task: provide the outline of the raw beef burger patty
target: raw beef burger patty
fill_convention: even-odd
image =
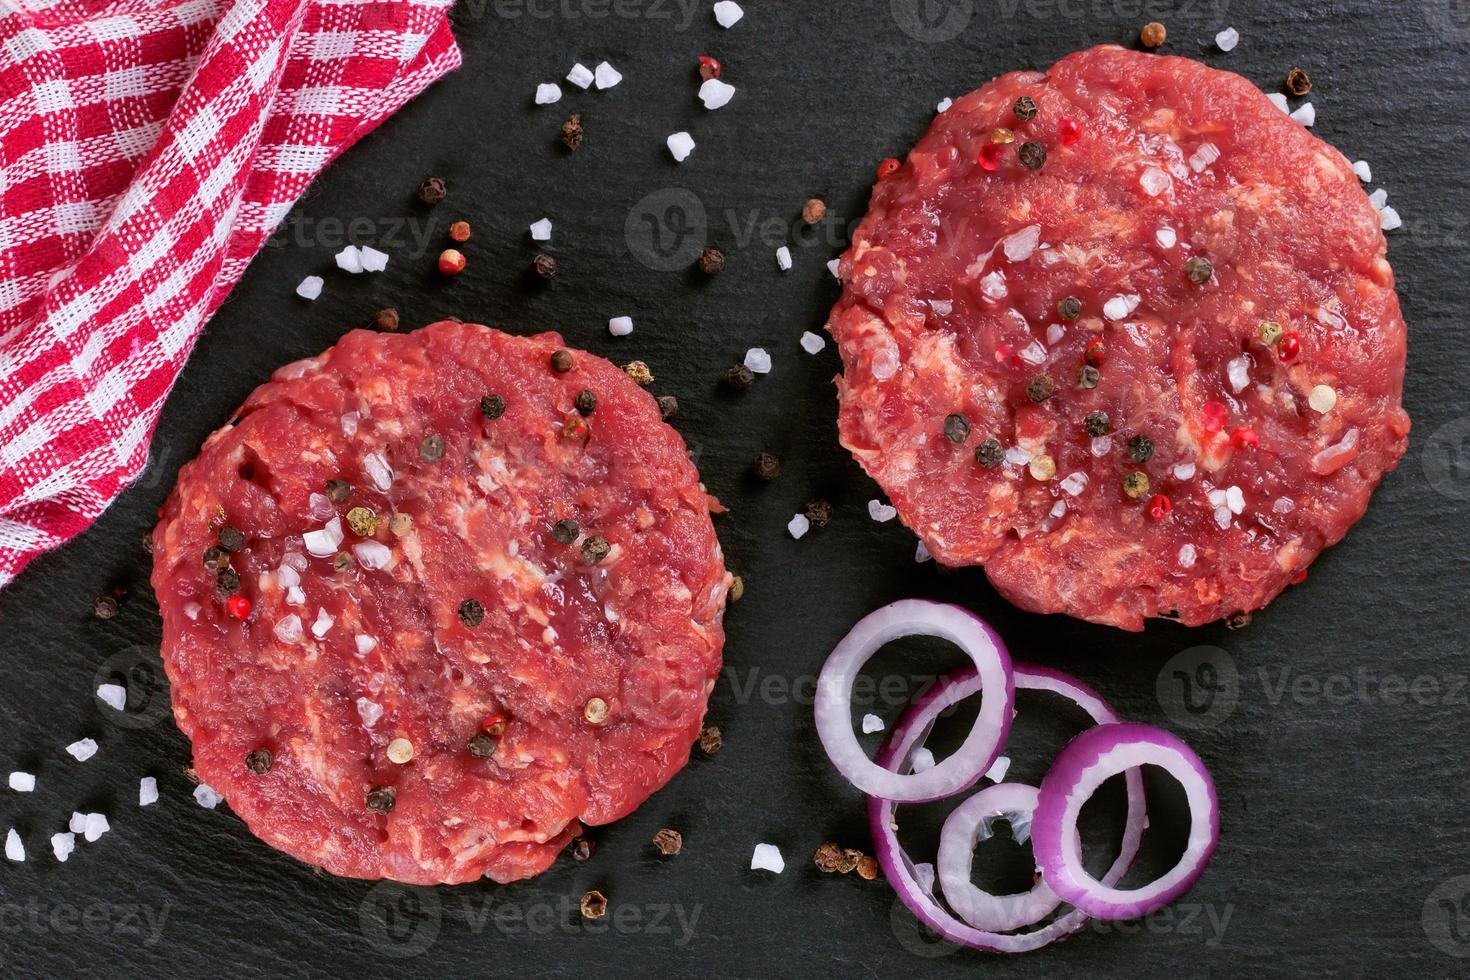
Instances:
[[[685,765],[720,664],[727,579],[706,496],[680,436],[662,421],[654,399],[607,360],[563,348],[558,335],[516,338],[478,325],[443,322],[403,336],[354,331],[324,355],[279,369],[183,470],[154,533],[154,584],[164,621],[163,654],[178,724],[193,742],[195,769],[264,842],[338,875],[427,883],[519,879],[543,871],[584,823],[602,824],[628,813]]]
[[[1048,71],[1004,75],[942,112],[899,170],[878,181],[866,216],[839,268],[845,290],[828,323],[846,366],[840,383],[840,437],[937,559],[949,565],[982,564],[1000,593],[1028,611],[1059,612],[1136,631],[1154,615],[1199,624],[1264,606],[1363,515],[1373,488],[1404,453],[1410,421],[1400,405],[1406,337],[1378,217],[1345,159],[1281,112],[1249,81],[1192,61],[1102,47],[1070,55]]]

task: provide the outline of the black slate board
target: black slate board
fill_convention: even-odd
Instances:
[[[37,562],[0,595],[0,715],[6,735],[0,768],[37,771],[41,787],[28,797],[0,789],[0,828],[18,826],[33,857],[25,865],[0,864],[0,966],[10,976],[98,975],[124,969],[159,976],[469,974],[536,976],[964,975],[978,969],[1012,975],[1456,974],[1470,956],[1470,786],[1462,759],[1470,728],[1463,628],[1470,533],[1465,310],[1470,19],[1455,0],[1277,3],[1216,0],[1028,0],[830,3],[748,0],[745,21],[720,31],[703,0],[462,0],[455,15],[466,64],[351,151],[313,187],[207,329],[165,410],[145,476],[80,539]],[[819,330],[838,288],[824,267],[862,211],[877,161],[903,152],[927,125],[936,102],[1011,68],[1042,67],[1080,46],[1131,40],[1154,17],[1169,23],[1169,50],[1233,69],[1274,91],[1293,64],[1313,75],[1320,135],[1373,166],[1407,221],[1390,247],[1411,332],[1407,405],[1416,425],[1410,451],[1362,523],[1244,632],[1153,625],[1142,636],[1019,612],[998,599],[979,573],[914,564],[912,535],[866,516],[875,489],[834,441],[836,352],[808,356],[796,346],[802,330]],[[701,756],[633,816],[597,832],[599,852],[587,865],[564,860],[534,882],[418,891],[324,877],[257,843],[226,808],[205,812],[189,798],[188,745],[170,723],[157,655],[159,628],[140,541],[184,460],[272,368],[319,350],[390,302],[415,326],[451,313],[525,332],[559,328],[572,343],[619,360],[643,358],[682,406],[678,420],[711,489],[732,508],[718,530],[747,594],[728,614],[727,668],[709,710],[727,737],[717,757]],[[868,846],[861,800],[830,771],[813,734],[808,682],[837,637],[875,605],[913,594],[963,602],[992,620],[1020,658],[1056,666],[1091,682],[1127,716],[1180,730],[1211,766],[1223,806],[1223,840],[1208,874],[1174,910],[1141,923],[1100,926],[1039,954],[1006,960],[935,945],[913,929],[886,884],[819,875],[808,856],[823,839]],[[652,267],[648,221],[663,224],[659,249],[688,245],[671,223],[693,195],[730,267],[714,281]],[[627,75],[619,87],[532,107],[534,85],[607,58]],[[106,811],[114,830],[58,867],[46,842],[73,809]],[[387,243],[394,258],[384,275],[353,279],[331,269],[345,226],[358,241]],[[1034,781],[1067,733],[1064,715],[1032,711],[1036,755],[1018,744],[1016,777]],[[776,369],[740,398],[719,393],[717,376],[753,344],[772,350]],[[527,224],[548,214],[563,275],[548,286],[529,282]],[[694,101],[696,56],[719,56],[738,97],[711,115]],[[431,270],[449,220],[471,220],[470,271],[446,283]],[[783,530],[788,517],[819,494],[837,504],[834,523],[796,543]],[[1179,812],[1166,791],[1155,811],[1151,867],[1177,853]],[[919,678],[952,662],[913,644],[875,669]],[[96,682],[126,671],[135,700],[124,719],[92,698]],[[779,878],[745,870],[756,841],[779,843],[789,865]],[[430,171],[450,181],[450,199],[431,211],[412,201],[413,187]],[[91,598],[116,582],[130,590],[117,620],[92,619]],[[833,210],[820,235],[800,234],[800,204],[821,194]],[[761,486],[747,475],[750,456],[763,448],[784,459],[781,478]],[[610,918],[584,925],[575,900],[593,886],[611,896]],[[555,145],[568,111],[584,113],[587,143],[574,155]],[[665,824],[684,831],[684,854],[662,860],[648,841]],[[700,144],[689,162],[675,167],[663,139],[686,128]],[[61,748],[84,734],[102,743],[96,759],[77,765]],[[306,305],[291,290],[309,272],[327,276],[323,298]],[[157,775],[163,802],[137,809],[137,778]],[[1241,30],[1240,48],[1224,55],[1210,41],[1227,24]],[[631,338],[609,338],[605,322],[621,313],[638,321]],[[990,847],[1015,884],[1024,856]],[[779,274],[772,252],[790,240],[796,268]],[[1212,700],[1179,679],[1214,680]]]

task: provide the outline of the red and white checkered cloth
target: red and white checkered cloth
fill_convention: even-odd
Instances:
[[[0,0],[0,587],[7,583],[35,556],[83,531],[146,464],[148,443],[164,401],[205,322],[314,176],[337,155],[460,60],[446,17],[451,0],[65,0],[47,3]]]

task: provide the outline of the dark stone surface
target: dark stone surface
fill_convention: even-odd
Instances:
[[[1465,383],[1467,63],[1470,23],[1456,1],[1272,3],[1217,0],[996,0],[967,20],[965,3],[931,3],[929,20],[913,21],[909,0],[842,3],[748,0],[746,19],[727,33],[714,25],[706,1],[463,0],[456,15],[467,64],[346,155],[316,185],[209,326],[164,412],[148,472],[85,536],[37,562],[0,596],[0,721],[6,734],[0,767],[38,773],[34,795],[0,791],[0,828],[19,827],[32,859],[0,867],[0,967],[9,975],[392,975],[600,976],[965,975],[979,969],[1009,975],[1444,975],[1462,973],[1470,947],[1466,644],[1470,410]],[[1244,632],[1154,625],[1143,636],[1019,613],[997,598],[980,573],[914,565],[912,535],[865,514],[875,489],[834,441],[833,348],[811,358],[796,346],[803,329],[819,330],[838,288],[824,268],[863,209],[876,163],[904,151],[928,123],[935,103],[1013,67],[1042,67],[1079,46],[1131,39],[1150,18],[1169,24],[1169,50],[1233,69],[1274,91],[1294,64],[1313,75],[1321,136],[1371,163],[1408,222],[1391,243],[1412,340],[1406,400],[1416,426],[1409,454],[1359,526]],[[321,349],[389,303],[414,327],[449,313],[525,332],[559,328],[578,347],[650,364],[713,491],[732,507],[719,531],[747,594],[728,616],[727,668],[709,710],[726,739],[629,818],[597,832],[598,852],[584,865],[565,859],[535,882],[415,892],[323,877],[256,842],[226,807],[206,812],[189,799],[188,746],[169,721],[157,655],[159,627],[139,543],[183,461],[273,367]],[[924,945],[884,883],[822,876],[808,858],[822,840],[869,846],[860,798],[834,775],[815,740],[805,684],[849,625],[875,605],[911,594],[962,601],[995,622],[1017,656],[1076,672],[1131,717],[1180,730],[1211,766],[1224,810],[1222,846],[1204,879],[1174,910],[1143,923],[1098,927],[1039,954],[1008,960]],[[729,266],[717,279],[648,267],[636,242],[692,194]],[[1066,714],[1022,707],[1015,777],[1035,781],[1066,734]],[[534,84],[607,58],[627,75],[620,87],[532,107]],[[58,867],[46,841],[73,809],[106,811],[114,830]],[[354,279],[331,268],[343,222],[359,221],[355,240],[391,246],[387,273]],[[713,115],[695,102],[697,55],[719,56],[738,96]],[[740,396],[721,391],[718,376],[755,344],[771,350],[776,369]],[[449,221],[472,221],[468,272],[446,283],[432,269]],[[528,224],[545,214],[555,222],[556,281],[531,283]],[[1182,819],[1166,794],[1155,811],[1149,867],[1170,859]],[[920,675],[954,661],[916,644],[883,659],[874,672]],[[835,503],[833,523],[796,543],[783,524],[816,495]],[[123,719],[92,697],[96,682],[127,669],[134,700]],[[779,878],[745,870],[755,842],[780,844],[789,864]],[[449,199],[431,211],[412,200],[420,177],[433,171],[449,180]],[[597,926],[583,926],[575,904],[589,887],[606,891],[613,909]],[[798,234],[803,200],[823,195],[832,212],[817,235]],[[117,582],[129,589],[118,618],[93,619],[92,598]],[[663,138],[686,127],[700,144],[683,167],[671,163]],[[574,155],[559,147],[560,124],[580,110],[587,140]],[[781,477],[765,485],[748,474],[757,450],[781,456]],[[663,859],[649,841],[663,825],[683,832],[683,853]],[[318,303],[296,301],[294,284],[313,271],[328,278]],[[97,758],[78,765],[61,749],[85,734],[102,743]],[[137,777],[157,775],[163,801],[137,809]],[[1240,48],[1225,56],[1209,40],[1230,23],[1242,32]],[[986,848],[1012,876],[1026,879],[1023,853]],[[638,321],[631,338],[609,338],[605,321],[622,313]],[[923,36],[953,8],[961,31],[938,41]],[[779,274],[772,251],[790,238],[796,268]]]

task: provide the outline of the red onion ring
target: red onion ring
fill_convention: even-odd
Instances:
[[[998,783],[976,792],[953,811],[943,824],[936,863],[937,876],[944,898],[962,919],[977,929],[999,932],[1010,932],[1033,924],[1048,916],[1062,901],[1039,876],[1029,891],[1016,894],[996,895],[981,889],[971,882],[976,841],[992,836],[992,820],[1006,818],[1016,843],[1025,844],[1029,838],[1031,817],[1037,803],[1038,789],[1020,783]]]
[[[1139,918],[1179,897],[1199,879],[1219,840],[1219,803],[1213,783],[1200,758],[1178,737],[1152,726],[1134,723],[1109,723],[1082,732],[1064,748],[1041,783],[1032,828],[1033,850],[1047,884],[1062,898],[1084,912],[1102,919]],[[1184,787],[1191,814],[1190,834],[1182,857],[1168,873],[1137,889],[1117,889],[1114,881],[1097,881],[1082,867],[1077,821],[1083,805],[1106,779],[1119,773],[1139,774],[1141,766],[1151,764],[1165,769]]]
[[[949,940],[983,951],[1014,953],[1036,950],[1081,929],[1089,916],[1076,908],[1034,932],[1006,934],[980,929],[959,921],[939,904],[929,887],[920,882],[914,865],[897,838],[896,802],[869,796],[868,807],[876,859],[904,905],[931,930]],[[946,676],[916,699],[896,726],[874,761],[884,767],[896,771],[927,737],[935,720],[944,710],[981,690],[983,682],[974,671],[965,670]],[[1101,725],[1118,722],[1118,715],[1089,687],[1057,671],[1026,665],[1016,665],[1012,672],[1016,688],[1052,692],[1072,700]],[[1141,773],[1134,769],[1125,776],[1129,809],[1119,853],[1101,881],[1112,885],[1121,879],[1137,856],[1146,819]]]
[[[832,763],[847,780],[867,794],[904,802],[927,802],[951,796],[977,783],[997,758],[1009,732],[1014,707],[1014,686],[1010,658],[1001,640],[985,622],[960,607],[921,600],[903,600],[884,606],[860,620],[831,653],[818,676],[815,705],[817,732]],[[971,659],[986,692],[973,728],[959,749],[938,765],[919,773],[902,773],[869,759],[859,743],[851,722],[851,701],[854,682],[863,665],[886,643],[909,635],[937,636],[958,645]]]

